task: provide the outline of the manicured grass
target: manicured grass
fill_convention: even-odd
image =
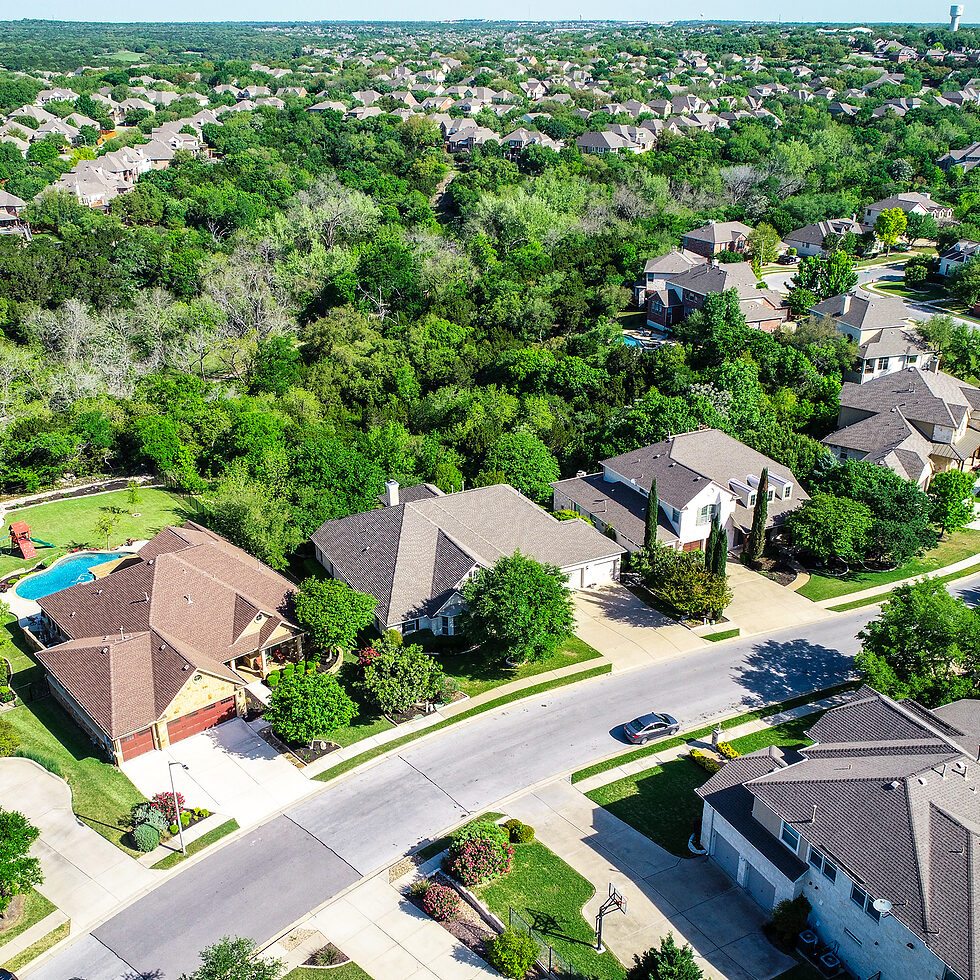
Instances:
[[[332,980],[372,980],[371,976],[352,961],[338,967],[330,968],[328,972],[321,968],[297,967],[285,976],[284,980],[324,980],[328,978]]]
[[[885,592],[872,596],[867,597],[827,608],[831,611],[846,611],[870,605],[879,604],[888,600],[892,592]],[[934,576],[931,581],[943,584],[980,573],[980,563],[960,569],[961,570],[941,576]]]
[[[778,976],[773,980],[823,980],[822,974],[814,967],[810,964],[805,962],[801,962]]]
[[[811,578],[797,593],[813,601],[820,601],[917,576],[936,570],[980,553],[980,531],[968,529],[955,532],[932,549],[894,570],[882,572],[869,572],[853,571],[842,579],[811,573]]]
[[[510,667],[498,660],[489,661],[480,657],[479,653],[474,655],[458,654],[445,654],[440,657],[440,662],[447,674],[455,680],[460,690],[471,697],[478,695],[501,685],[590,660],[599,658],[602,654],[574,635],[567,641],[562,649],[546,659],[516,667]]]
[[[50,949],[62,940],[68,937],[70,930],[70,923],[64,922],[47,935],[10,960],[3,964],[4,968],[12,972],[20,969],[37,958],[43,953]]]
[[[47,697],[6,712],[3,717],[16,729],[22,750],[32,750],[49,756],[56,760],[72,791],[72,805],[76,815],[99,834],[131,855],[139,854],[125,842],[131,808],[145,799],[126,776],[114,766],[99,759],[92,743],[53,698]]]
[[[612,665],[607,663],[600,666],[516,691],[496,699],[483,703],[417,732],[411,733],[361,753],[314,777],[318,781],[329,781],[383,754],[402,747],[418,738],[440,730],[474,716],[524,698],[536,696],[548,691],[612,672]]]
[[[532,926],[544,941],[564,956],[581,975],[606,980],[621,980],[625,974],[624,968],[609,950],[600,955],[594,949],[595,936],[593,926],[582,916],[582,909],[595,893],[593,885],[542,844],[533,842],[515,847],[514,867],[511,873],[475,889],[479,897],[506,925],[511,907]]]
[[[455,831],[434,840],[416,851],[415,855],[424,862],[429,860],[448,848],[453,833],[472,824],[487,821],[496,821],[505,815],[497,812],[486,812],[463,825]]]
[[[204,834],[199,838],[187,845],[187,855],[178,851],[169,855],[151,866],[153,870],[165,870],[175,866],[188,857],[204,849],[215,842],[239,829],[237,820],[231,819]],[[175,843],[179,843],[178,839],[174,839]]]
[[[712,642],[717,642],[739,636],[741,630],[737,627],[732,629],[702,635],[702,639]]]
[[[897,295],[907,299],[925,301],[933,301],[945,298],[947,294],[946,290],[939,287],[928,287],[922,290],[914,290],[900,283],[890,282],[878,282],[873,285],[876,291]]]
[[[35,695],[40,695],[46,691],[43,670],[29,651],[23,632],[17,625],[17,617],[9,613],[0,618],[0,656],[7,660],[12,669],[12,686],[20,693],[22,698],[30,697],[32,689]]]
[[[710,778],[709,774],[685,755],[634,777],[627,777],[594,790],[586,795],[617,817],[678,857],[693,857],[687,846],[689,838],[700,826],[702,802],[694,791]],[[739,738],[730,743],[742,755],[773,745],[795,748],[810,744],[803,732],[815,723],[820,714],[810,715]]]
[[[55,910],[55,906],[36,891],[33,890],[26,894],[22,916],[15,926],[0,933],[0,946],[5,944],[31,927]]]
[[[105,550],[106,540],[95,532],[95,526],[107,507],[120,507],[123,512],[110,539],[113,548],[129,539],[148,539],[168,524],[182,524],[190,515],[182,498],[165,490],[141,488],[141,502],[134,509],[128,504],[126,490],[50,502],[12,511],[5,515],[6,523],[24,520],[30,525],[32,537],[54,544],[53,548],[37,546],[38,559],[47,563],[64,554],[73,546],[80,545]],[[7,536],[0,557],[0,576],[22,568],[30,568],[36,560],[25,560],[18,553],[11,553]],[[131,511],[135,509],[141,516],[133,517]]]
[[[575,783],[618,767],[618,766],[674,748],[690,741],[707,737],[713,732],[714,724],[682,734],[674,738],[662,740],[631,751],[627,751],[571,774],[571,782]],[[767,717],[838,694],[856,687],[859,682],[848,682],[831,688],[757,708],[751,711],[725,719],[719,722],[721,728],[726,729],[751,721]]]

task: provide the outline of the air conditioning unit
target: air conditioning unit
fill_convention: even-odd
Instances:
[[[814,958],[819,944],[819,939],[816,933],[810,929],[805,929],[799,935],[797,941],[797,950],[801,953]]]
[[[837,956],[833,952],[827,951],[819,957],[817,964],[820,971],[824,977],[831,978],[839,976],[843,971],[843,965]]]

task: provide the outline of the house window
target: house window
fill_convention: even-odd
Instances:
[[[914,365],[917,360],[917,355],[910,354],[906,356],[906,363],[909,365]]]
[[[419,627],[419,623],[418,620],[411,620],[413,621],[408,621],[404,624],[403,631],[405,633],[412,633],[418,631]]]
[[[887,370],[889,365],[889,358],[883,357],[878,359],[878,370],[883,371]]]
[[[864,360],[864,374],[872,374],[874,371],[874,364],[873,360]]]
[[[679,523],[680,517],[680,512],[675,508],[671,508],[671,520],[675,525]]]
[[[792,491],[792,484],[787,484],[783,490],[783,499],[790,499]]]
[[[700,508],[698,514],[696,523],[699,525],[709,524],[718,510],[718,505],[709,504]]]
[[[800,838],[798,833],[794,829],[784,822],[781,831],[781,840],[794,852],[798,851]]]
[[[821,870],[823,865],[823,856],[820,851],[815,848],[811,847],[809,851],[809,864],[818,870]]]
[[[824,860],[823,871],[824,876],[832,882],[836,882],[837,874],[837,868],[825,856]]]
[[[451,628],[452,622],[451,618],[447,616],[441,616],[441,627],[444,634],[448,635],[452,632]]]
[[[767,501],[772,502],[775,497],[775,492],[774,488],[769,488],[767,492]]]
[[[832,882],[836,882],[837,872],[837,868],[830,860],[817,849],[811,846],[809,852],[809,864],[821,873]]]
[[[756,500],[756,493],[754,492],[748,495],[748,499],[747,506],[750,507],[754,507]]]

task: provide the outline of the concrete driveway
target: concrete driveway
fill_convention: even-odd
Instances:
[[[184,795],[188,807],[203,807],[238,820],[241,827],[251,826],[308,794],[315,786],[289,762],[264,741],[241,719],[234,719],[211,729],[173,744],[167,750],[150,752],[124,763],[122,770],[147,798],[171,788],[168,762],[174,761],[187,765],[187,770],[174,768],[174,780],[177,790]]]
[[[738,561],[728,561],[727,566],[728,583],[733,593],[732,602],[725,611],[725,616],[730,620],[730,624],[719,624],[719,630],[738,626],[743,635],[786,629],[830,618],[834,615],[812,601],[748,568]]]
[[[706,646],[706,642],[689,630],[650,607],[623,586],[618,584],[591,591],[575,593],[576,633],[613,663],[614,671],[643,666]]]
[[[157,875],[143,867],[79,820],[72,811],[70,790],[65,782],[30,760],[18,758],[0,758],[0,806],[22,812],[42,832],[31,853],[40,859],[45,880],[39,891],[71,919],[74,932],[86,929],[121,903],[128,900],[157,880]]]
[[[769,916],[713,864],[701,858],[677,858],[593,802],[566,782],[554,782],[509,804],[507,812],[535,826],[537,838],[591,882],[597,891],[582,911],[586,920],[593,923],[599,906],[606,898],[610,882],[629,900],[627,914],[608,914],[604,922],[604,940],[624,964],[658,943],[670,931],[680,943],[690,943],[706,976],[720,980],[770,980],[794,965],[794,960],[775,949],[760,931]]]

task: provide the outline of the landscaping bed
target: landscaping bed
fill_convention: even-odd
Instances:
[[[292,756],[295,760],[305,766],[320,759],[341,748],[339,743],[329,740],[314,740],[313,744],[290,744],[279,738],[273,731],[271,726],[267,726],[258,731],[259,737],[273,748],[280,754]]]
[[[304,962],[303,966],[318,968],[336,968],[351,962],[349,957],[332,943],[328,942],[325,946],[315,952]]]
[[[18,936],[56,910],[55,906],[34,889],[26,893],[14,896],[5,914],[0,920],[0,947]]]
[[[483,959],[487,959],[487,941],[497,935],[462,895],[458,913],[454,919],[439,922],[439,924],[458,941]],[[441,871],[429,878],[430,882],[441,884],[458,892],[455,883]],[[410,892],[408,896],[409,901],[422,911],[426,911],[420,896],[414,895]]]

